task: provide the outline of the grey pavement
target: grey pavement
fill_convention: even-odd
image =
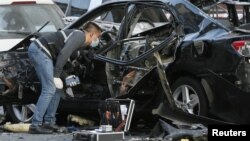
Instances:
[[[73,139],[73,133],[69,133],[65,134],[64,133],[52,134],[35,134],[21,133],[17,133],[3,132],[1,133],[0,131],[0,141],[72,141]],[[145,138],[141,136],[125,136],[125,137],[124,141],[160,141],[156,139],[151,139]]]
[[[64,134],[36,134],[20,133],[10,133],[2,132],[4,133],[0,133],[0,141],[72,141],[73,137],[73,135],[72,133]]]

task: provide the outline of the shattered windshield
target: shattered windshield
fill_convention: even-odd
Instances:
[[[37,4],[33,5],[29,4],[31,5],[14,5],[0,6],[0,39],[17,38],[21,38],[30,33],[37,31],[45,22],[50,21],[50,23],[45,27],[40,31],[42,32],[48,32],[55,31],[60,28],[64,28],[64,22],[63,24],[62,18],[57,12],[53,6],[54,5],[39,5]]]

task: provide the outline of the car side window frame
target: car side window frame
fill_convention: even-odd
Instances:
[[[152,54],[153,53],[160,50],[161,49],[168,43],[164,41],[159,45],[146,51],[146,52],[141,55],[140,55],[133,59],[128,61],[122,61],[118,59],[110,58],[106,56],[105,56],[107,52],[111,51],[112,49],[116,49],[120,47],[121,47],[124,42],[128,42],[133,40],[145,38],[146,40],[146,37],[134,37],[127,39],[126,38],[120,38],[109,47],[105,50],[98,54],[95,54],[95,59],[100,61],[107,62],[113,64],[125,66],[126,65],[130,65],[144,58],[146,58]],[[124,22],[122,22],[120,29],[120,30],[124,31],[119,34],[123,34],[122,36],[124,37],[124,32],[126,37],[127,36],[129,27],[129,25],[131,19],[132,21],[131,16],[134,16],[134,13],[128,13],[125,15],[125,19]],[[135,11],[128,10],[129,6],[129,4],[134,4],[151,6],[158,7],[166,10],[170,10],[166,8],[168,7],[163,7],[162,5],[152,4],[150,5],[142,3],[134,2],[128,3],[126,11],[133,12],[137,11],[135,7]],[[169,40],[166,40],[172,42],[174,39],[173,35],[172,34],[169,36]],[[176,16],[172,13],[171,12],[172,16]]]

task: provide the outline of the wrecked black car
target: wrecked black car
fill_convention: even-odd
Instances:
[[[241,32],[239,33],[231,31],[220,23],[210,17],[189,2],[184,0],[145,1],[141,0],[135,1],[126,0],[115,2],[109,2],[102,5],[85,14],[66,28],[80,28],[88,21],[96,21],[103,29],[100,46],[96,48],[80,50],[72,56],[65,69],[66,73],[79,76],[81,84],[73,88],[73,95],[63,94],[58,113],[85,115],[86,118],[92,116],[98,119],[98,103],[102,100],[109,98],[127,98],[134,99],[136,103],[133,119],[141,119],[152,123],[157,116],[152,115],[152,109],[156,109],[153,113],[165,118],[184,122],[209,124],[219,120],[232,123],[249,123],[250,115],[247,104],[250,98],[249,91],[249,85],[250,81],[248,77],[249,58],[249,35]],[[35,33],[30,35],[11,50],[0,53],[1,63],[1,91],[0,102],[4,105],[7,112],[15,121],[27,121],[31,118],[33,109],[40,90],[33,68],[30,64],[27,55],[27,48],[31,41],[40,34]],[[209,121],[207,117],[217,119]]]

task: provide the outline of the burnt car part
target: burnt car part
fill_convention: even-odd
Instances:
[[[133,76],[130,81],[125,84],[130,87],[134,87],[139,80],[144,77],[145,74],[153,68],[156,64],[155,60],[153,59],[151,54],[149,53],[145,53],[141,55],[139,55],[143,52],[139,52],[145,47],[144,44],[146,43],[142,43],[143,46],[140,46],[133,44],[132,48],[127,50],[126,48],[122,51],[120,56],[124,63],[125,64],[121,65],[121,63],[117,61],[111,63],[113,63],[122,67],[118,68],[120,69],[120,75],[117,76],[115,71],[114,73],[111,66],[111,69],[108,64],[106,67],[107,71],[112,73],[108,74],[109,85],[113,85],[114,86],[119,88],[121,84],[121,88],[127,86],[122,85],[123,80],[127,78],[124,77],[126,77],[133,72]],[[159,41],[159,46],[157,46],[153,48],[149,51],[147,52],[156,52],[164,47],[169,46],[173,47],[171,46],[177,41],[177,37],[171,36],[170,37],[166,39],[167,40],[161,43]],[[128,58],[132,58],[131,63],[130,61],[126,62]],[[115,90],[117,94],[114,95],[120,95],[118,91],[119,90]],[[136,59],[132,59],[133,57],[138,58]],[[120,77],[121,77],[122,76],[122,77],[120,81]],[[140,61],[145,60],[142,62]],[[124,67],[121,66],[125,65]],[[114,93],[114,90],[110,90],[113,91]],[[136,47],[138,48],[133,48]],[[135,72],[132,71],[134,70]]]
[[[161,119],[160,118],[158,122],[152,131],[150,136],[158,139],[171,140],[184,140],[201,141],[207,141],[207,133],[208,131],[206,127],[200,124],[184,125],[183,125],[179,123],[172,123],[172,125],[168,123]]]
[[[4,95],[10,93],[12,91],[14,91],[15,85],[12,81],[11,79],[8,79],[4,77],[1,78],[3,82],[8,88],[7,90],[2,90],[1,95]]]
[[[166,106],[178,111],[177,109],[183,107],[177,107],[176,102],[173,98],[167,78],[165,71],[169,65],[175,61],[175,57],[171,57],[175,52],[177,46],[179,46],[182,40],[181,36],[183,32],[179,32],[176,35],[172,27],[178,27],[175,22],[171,22],[168,24],[164,25],[150,29],[140,33],[132,35],[132,31],[124,32],[130,38],[116,42],[114,42],[111,46],[106,48],[103,52],[99,52],[99,54],[95,55],[95,59],[109,63],[106,64],[106,70],[109,87],[112,96],[118,96],[119,98],[123,98],[127,97],[132,98],[137,97],[134,95],[146,95],[151,92],[147,89],[142,91],[143,83],[146,85],[144,81],[152,81],[147,79],[157,69],[152,69],[157,65],[158,78],[163,89],[164,97],[169,104]],[[206,49],[206,44],[202,41],[197,40],[194,44],[196,52],[199,56],[203,56]],[[134,20],[127,16],[127,20],[132,20],[124,24],[132,30],[135,24],[133,24],[133,20],[137,21],[136,17]],[[210,30],[212,25],[212,28],[217,28],[212,23],[205,24],[208,28],[204,28],[204,32],[202,31],[198,34],[201,35]],[[213,123],[213,120],[207,119],[209,121],[202,121]],[[127,31],[127,28],[122,29]],[[143,105],[141,109],[145,108]],[[107,53],[107,56],[103,55]],[[154,57],[151,55],[154,54]],[[149,101],[144,103],[151,102]],[[197,97],[193,98],[196,99]]]
[[[165,102],[164,102],[160,104],[158,108],[153,110],[153,114],[156,114],[162,117],[163,119],[168,120],[179,122],[181,122],[188,125],[193,124],[202,124],[206,126],[208,125],[217,124],[227,124],[231,125],[234,123],[226,122],[219,120],[214,119],[205,117],[192,114],[188,114],[187,112],[184,112],[180,110],[173,110],[169,108],[167,108],[168,106],[169,105]]]
[[[32,67],[27,56],[27,52],[3,52],[0,54],[1,58],[1,64],[0,69],[2,76],[2,81],[6,84],[7,88],[3,93],[5,95],[14,92],[14,90],[19,89],[19,97],[22,97],[22,86],[33,89],[32,84],[37,82],[32,82],[30,79],[35,77],[35,75],[31,73],[33,68]],[[34,80],[36,79],[31,79]]]

